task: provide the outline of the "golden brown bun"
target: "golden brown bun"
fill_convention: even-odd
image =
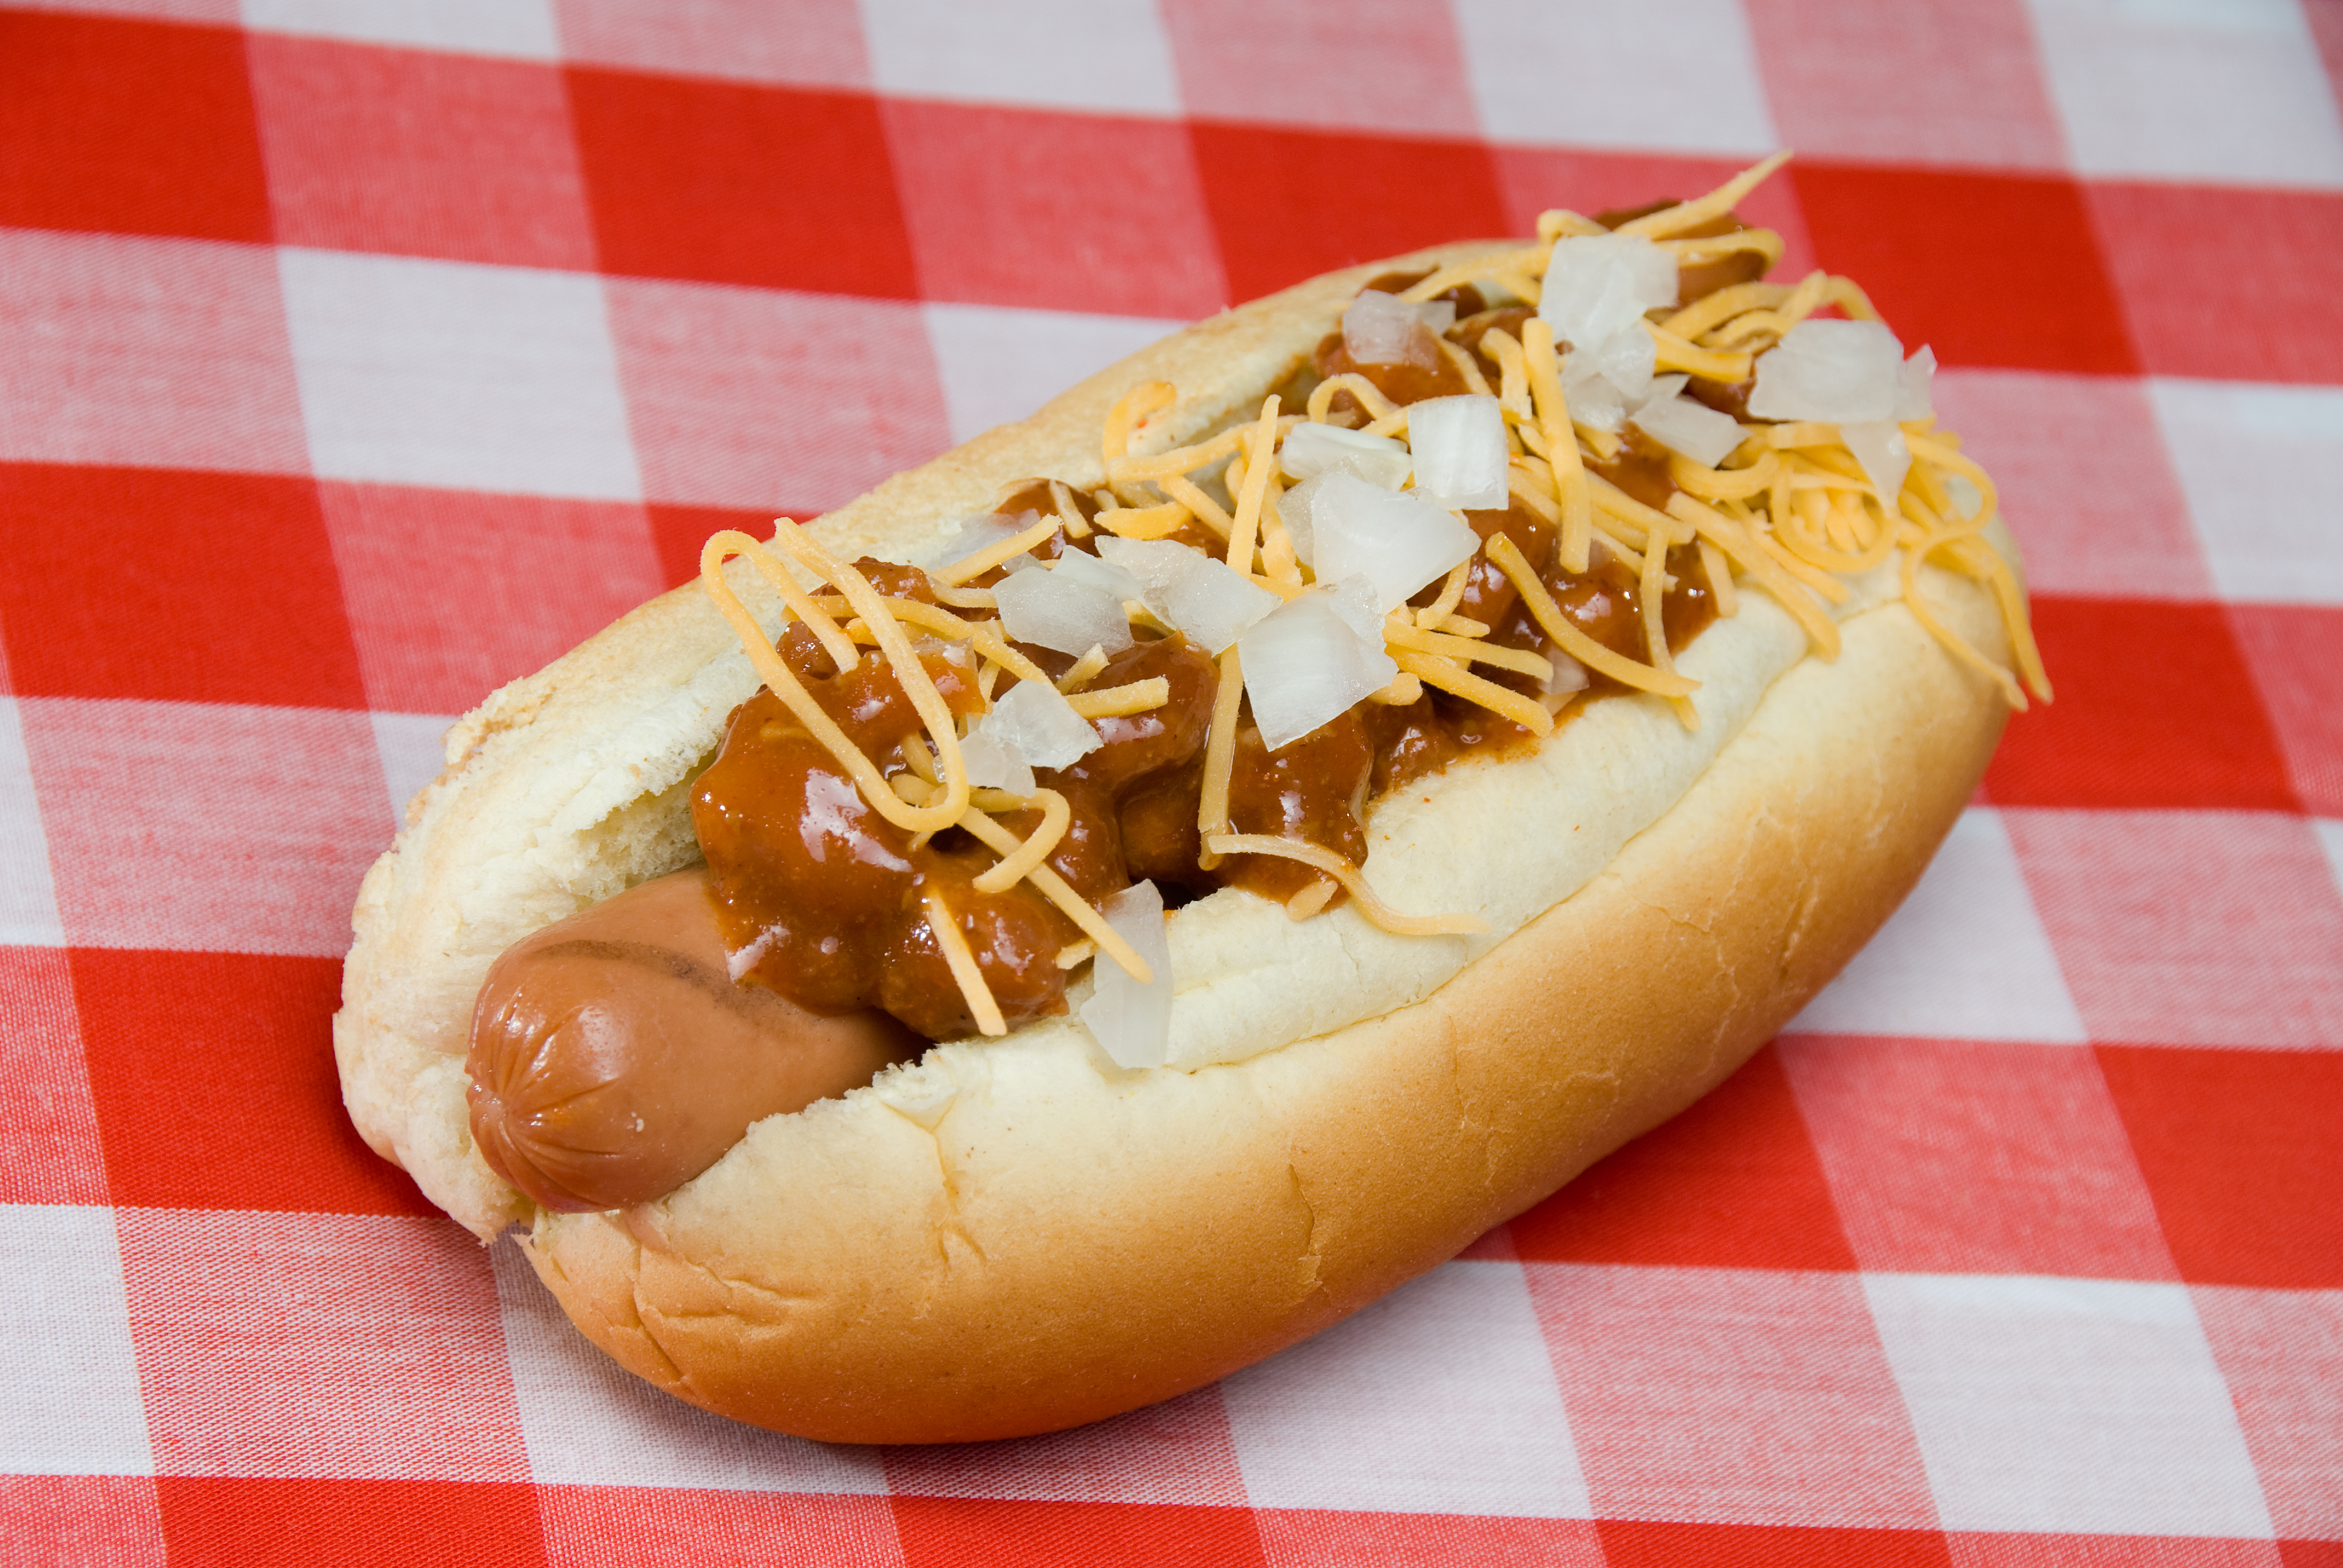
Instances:
[[[362,891],[337,1043],[353,1119],[442,1205],[484,1237],[520,1221],[533,1263],[583,1332],[629,1369],[695,1404],[759,1425],[838,1442],[941,1442],[1022,1434],[1088,1422],[1201,1385],[1322,1328],[1455,1251],[1716,1084],[1827,980],[1906,895],[1974,788],[2003,724],[2002,704],[1875,584],[1846,607],[1838,662],[1798,661],[1795,628],[1757,591],[1686,651],[1683,668],[1704,681],[1698,735],[1643,698],[1597,702],[1526,762],[1462,767],[1375,813],[1368,869],[1388,898],[1421,909],[1477,858],[1476,883],[1446,895],[1493,920],[1491,939],[1384,939],[1347,909],[1297,926],[1251,896],[1226,892],[1185,910],[1172,930],[1180,999],[1172,1069],[1119,1072],[1066,1020],[989,1043],[944,1045],[865,1091],[760,1123],[719,1164],[662,1202],[615,1214],[536,1214],[470,1151],[462,1125],[463,1022],[486,967],[510,940],[692,856],[681,795],[727,712],[756,682],[695,589],[663,598],[486,706],[449,736],[449,772],[410,809],[412,826]],[[1099,416],[1121,390],[1145,378],[1177,381],[1184,399],[1158,447],[1222,422],[1284,376],[1379,262],[1225,315],[1109,370],[1022,424],[992,433],[824,519],[832,548],[901,554],[1033,473],[1095,482]],[[2003,646],[1993,608],[1974,585],[1931,571],[1922,582],[1936,610],[1989,652]]]

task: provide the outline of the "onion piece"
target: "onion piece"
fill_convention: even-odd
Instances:
[[[1013,747],[1031,767],[1043,769],[1064,768],[1104,744],[1092,725],[1077,713],[1064,697],[1045,682],[1018,681],[982,718],[974,730]]]
[[[998,788],[1022,796],[1031,796],[1037,785],[1030,764],[1018,748],[986,728],[991,717],[989,713],[960,741],[961,756],[972,788]]]
[[[1406,302],[1391,294],[1369,288],[1354,297],[1342,313],[1344,350],[1354,363],[1364,365],[1409,363],[1425,369],[1437,369],[1443,359],[1434,339],[1454,324],[1453,302]]]
[[[1132,646],[1132,638],[1121,598],[1111,592],[1086,583],[1067,573],[1042,569],[1016,570],[998,582],[993,589],[1003,628],[1011,638],[1077,656],[1098,645],[1111,654]]]
[[[1377,611],[1394,609],[1416,591],[1468,559],[1479,547],[1479,536],[1460,519],[1411,493],[1385,491],[1347,474],[1329,474],[1313,482],[1322,487],[1311,503],[1312,566],[1320,581],[1337,581],[1360,574],[1373,583]]]
[[[961,519],[955,533],[949,535],[933,548],[938,552],[933,558],[921,563],[927,569],[940,571],[1033,526],[1039,519],[1039,513],[1030,508],[1015,515],[999,513],[982,514]]]
[[[1135,980],[1119,964],[1101,955],[1092,963],[1093,993],[1079,1009],[1081,1020],[1111,1060],[1126,1070],[1162,1066],[1167,1057],[1173,990],[1171,952],[1161,895],[1151,881],[1142,880],[1107,898],[1099,907],[1110,928],[1128,942],[1152,971],[1153,980],[1144,985]]]
[[[1053,568],[1061,578],[1104,591],[1118,602],[1144,598],[1141,585],[1131,572],[1101,558],[1076,549],[1067,549],[1054,560]]]
[[[1313,589],[1287,602],[1247,630],[1237,642],[1246,694],[1265,746],[1272,753],[1312,732],[1397,678],[1398,667],[1383,648],[1374,585],[1362,578],[1345,580],[1337,590]],[[1358,625],[1363,618],[1373,630],[1363,637]]]
[[[1125,571],[1140,588],[1137,597],[1159,618],[1217,657],[1248,628],[1275,608],[1282,599],[1226,565],[1184,545],[1170,541],[1138,541],[1106,538],[1098,542],[1115,569]]]
[[[1409,437],[1417,497],[1443,509],[1499,508],[1507,505],[1507,473],[1509,458],[1502,407],[1493,395],[1465,395],[1423,399],[1409,406]]]
[[[1755,385],[1747,402],[1748,413],[1761,419],[1845,423],[1890,419],[1895,414],[1902,387],[1904,360],[1900,343],[1884,324],[1866,321],[1809,319],[1799,323],[1774,347],[1756,358]]]
[[[1549,696],[1565,695],[1584,689],[1590,685],[1590,677],[1585,666],[1565,651],[1556,648],[1549,650],[1547,654],[1551,668],[1549,676],[1543,685],[1543,694]]]
[[[1663,445],[1712,469],[1744,442],[1748,433],[1731,417],[1687,398],[1674,395],[1648,401],[1633,415],[1633,423]]]
[[[1590,348],[1574,350],[1563,360],[1561,382],[1574,421],[1615,432],[1628,413],[1654,394],[1656,343],[1640,326],[1630,326]]]
[[[1898,425],[1890,419],[1840,424],[1840,437],[1876,487],[1892,515],[1896,509],[1896,501],[1912,461],[1908,445]]]
[[[1301,423],[1285,437],[1279,453],[1281,465],[1288,477],[1304,481],[1327,472],[1346,471],[1386,489],[1397,489],[1408,479],[1413,461],[1408,447],[1397,439],[1318,423]]]
[[[1648,309],[1675,305],[1678,297],[1678,269],[1674,254],[1642,236],[1611,235],[1564,237],[1554,245],[1541,291],[1538,314],[1553,327],[1557,338],[1579,348],[1602,343],[1625,329],[1635,328]]]
[[[1905,361],[1900,372],[1897,399],[1893,417],[1899,422],[1921,420],[1933,417],[1932,383],[1936,363],[1931,346],[1924,346]]]

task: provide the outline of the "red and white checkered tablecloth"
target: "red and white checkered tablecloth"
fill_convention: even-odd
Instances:
[[[2331,0],[130,0],[0,10],[0,1563],[1845,1563],[2337,1568],[2343,1552],[2343,4]],[[686,572],[711,528],[813,514],[1006,417],[1174,325],[1346,261],[1706,186],[1778,144],[1802,156],[1746,210],[1787,236],[1789,276],[1818,264],[1859,278],[1906,340],[1940,357],[1939,410],[2004,483],[2060,700],[2015,721],[1986,788],[1907,907],[1845,978],[1718,1094],[1451,1262],[1314,1342],[1172,1403],[1064,1436],[958,1451],[841,1450],[731,1427],[630,1383],[571,1334],[508,1243],[481,1251],[347,1129],[327,1042],[353,892],[454,715]]]

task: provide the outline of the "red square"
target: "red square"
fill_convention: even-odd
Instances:
[[[157,1475],[305,1478],[309,1484],[349,1475],[410,1483],[526,1483],[528,1472],[488,1260],[479,1243],[444,1219],[117,1210],[126,1301]],[[287,1559],[340,1561],[332,1552]],[[177,1534],[166,1496],[166,1530]]]
[[[1065,1502],[1012,1502],[897,1495],[892,1501],[905,1568],[1234,1568],[1266,1562],[1250,1509]]]
[[[2237,1412],[2238,1422],[2278,1536],[2329,1539],[2337,1568],[2343,1568],[2343,1297],[2332,1292],[2270,1292],[2201,1285],[2191,1292],[2206,1336]]]
[[[350,944],[350,910],[364,871],[391,839],[393,826],[375,733],[366,715],[315,709],[19,698],[17,707],[50,855],[56,904],[65,939],[75,945],[339,957]]]
[[[1602,1568],[1605,1559],[1595,1524],[1588,1521],[1438,1514],[1344,1513],[1292,1510],[1262,1510],[1255,1516],[1268,1568],[1442,1568],[1470,1563],[1471,1568]]]
[[[2228,1538],[2098,1534],[2074,1533],[2043,1533],[1996,1531],[1948,1533],[1953,1568],[2281,1568],[2282,1559],[2278,1545],[2270,1541]]]
[[[2283,754],[2225,609],[2219,604],[2074,598],[2038,594],[2032,600],[2032,625],[2057,699],[2013,717],[1986,775],[1986,792],[1998,804],[2113,809],[2195,808],[2284,811],[2297,809]]]
[[[1910,350],[1929,344],[1945,364],[2127,374],[2137,365],[2079,187],[2067,178],[1870,167],[1802,161],[1790,168],[1822,266],[1856,280]]]
[[[1507,234],[1533,234],[1539,215],[1556,206],[1591,216],[1606,210],[1639,206],[1659,199],[1691,199],[1719,186],[1747,166],[1742,159],[1675,155],[1503,146],[1492,148],[1508,211]],[[1749,224],[1780,232],[1785,244],[1785,256],[1768,275],[1778,281],[1797,279],[1814,267],[1814,254],[1794,184],[1779,173],[1755,191],[1735,209]]]
[[[604,267],[614,273],[889,297],[913,297],[917,282],[877,105],[865,94],[799,90],[570,67],[570,93]]]
[[[279,241],[324,248],[552,267],[593,268],[594,246],[562,77],[550,65],[257,34],[249,42],[251,75]]]
[[[1554,1362],[1596,1518],[1926,1530],[1937,1516],[1905,1402],[1882,1349],[1857,1275],[1583,1266],[1525,1263],[1524,1273]]]
[[[2337,378],[2332,346],[2343,334],[2343,303],[2334,289],[2334,258],[2343,247],[2343,193],[2105,181],[2092,185],[2087,195],[2140,358],[2147,369],[2162,375],[2276,382],[2331,383]]]
[[[1461,44],[1448,9],[1394,0],[1355,0],[1336,9],[1299,0],[1171,0],[1161,8],[1178,65],[1182,100],[1190,114],[1215,119],[1475,136],[1482,129]]]
[[[2145,383],[2136,378],[1983,369],[1943,372],[1934,379],[1934,404],[1941,427],[1962,437],[1964,451],[1989,471],[2022,551],[2030,588],[2036,595],[2210,600],[2218,597]]]
[[[214,242],[25,230],[0,232],[0,457],[35,461],[307,474],[310,463],[275,256],[266,248]]]
[[[660,590],[660,571],[639,505],[376,485],[322,483],[317,487],[326,526],[343,579],[367,700],[376,709],[439,714],[466,712],[500,685],[538,668]]]
[[[1666,1124],[1599,1162],[1552,1198],[1513,1221],[1509,1231],[1523,1260],[1714,1267],[1852,1271],[1855,1265],[1820,1164],[1775,1050],[1769,1046],[1711,1094]]]
[[[0,15],[0,224],[266,242],[270,236],[266,196],[246,75],[242,35],[234,30],[16,12]]]
[[[1177,123],[912,100],[889,100],[882,105],[925,298],[1171,318],[1208,316],[1228,300],[1190,137]]]
[[[0,578],[0,626],[5,626],[11,680],[19,694],[357,709],[365,702],[337,574],[311,481],[302,478],[26,464],[0,466],[0,548],[12,566]]]
[[[1609,1568],[1952,1568],[1945,1534],[1936,1530],[1821,1529],[1797,1527],[1679,1523],[1671,1522],[1604,1520],[1598,1525]]]
[[[1866,162],[2055,170],[2066,165],[2066,136],[2044,81],[2031,18],[2023,0],[1910,0],[1885,8],[1866,0],[1750,0],[1745,8],[1781,141],[1807,154]]]
[[[2306,809],[2322,817],[2343,818],[2343,608],[2236,602],[2228,607],[2227,619],[2272,721],[2278,743],[2284,753],[2293,792]]]
[[[2343,1541],[2302,1541],[2282,1540],[2278,1544],[2281,1568],[2343,1568]],[[2336,75],[2336,68],[2330,65],[2330,80]],[[2312,7],[2317,12],[2324,7]]]
[[[2195,1282],[2291,1290],[2343,1289],[2343,1053],[2183,1050],[2102,1046],[2097,1052],[2184,1279]]]
[[[1906,1038],[1815,1036],[1785,1039],[1782,1055],[1856,1256],[1868,1271],[1924,1273],[2010,1273],[2153,1280],[2177,1278],[2128,1140],[2095,1059],[2086,1049]]]
[[[80,949],[71,956],[92,1096],[105,1139],[113,1202],[158,1208],[437,1214],[407,1177],[365,1145],[344,1113],[331,1042],[331,1017],[340,1000],[340,964],[331,959]],[[199,1064],[203,1093],[189,1093],[189,1065]]]
[[[107,1201],[107,1176],[83,1050],[82,1024],[75,1007],[65,950],[50,948],[0,947],[0,1202],[14,1204],[102,1204]]]
[[[2200,811],[2114,812],[2007,809],[2001,813],[2065,979],[2092,1040],[2255,1048],[2343,1046],[2343,898],[2311,827],[2299,817]]]
[[[801,523],[817,515],[811,511],[780,514],[768,508],[731,508],[653,503],[646,508],[664,587],[670,588],[699,578],[700,556],[708,538],[719,531],[734,528],[761,538],[771,536],[776,515],[787,515]]]
[[[1231,293],[1240,302],[1263,296],[1323,272],[1449,241],[1503,236],[1509,226],[1493,159],[1485,145],[1471,142],[1340,134],[1202,121],[1190,127]]]
[[[14,1568],[61,1563],[120,1564],[160,1563],[166,1558],[154,1479],[145,1476],[0,1476],[0,1561]]]
[[[649,498],[694,505],[817,513],[837,506],[951,446],[940,374],[920,308],[903,302],[613,278],[604,285],[636,452]]]
[[[566,1568],[706,1568],[736,1563],[893,1565],[900,1561],[893,1516],[887,1498],[742,1491],[706,1492],[634,1486],[543,1486],[537,1493],[549,1562]]]
[[[172,1568],[250,1568],[262,1563],[331,1563],[337,1568],[540,1568],[547,1561],[538,1524],[534,1491],[525,1483],[481,1484],[437,1481],[331,1479],[297,1481],[216,1477],[166,1477],[155,1482]]]

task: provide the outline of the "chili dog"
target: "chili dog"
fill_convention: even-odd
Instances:
[[[844,1441],[954,1441],[1070,1426],[1196,1386],[1323,1326],[1423,1269],[1715,1083],[1819,988],[1906,891],[1972,789],[2023,680],[2046,697],[1989,481],[1910,401],[1926,369],[1893,348],[1894,406],[1875,410],[1878,337],[1799,329],[1875,318],[1845,279],[1763,284],[1780,243],[1730,213],[1765,166],[1704,199],[1591,220],[1550,213],[1534,246],[1458,246],[1332,276],[1202,324],[803,530],[712,541],[704,575],[468,715],[448,738],[448,764],[362,890],[336,1041],[351,1114],[372,1142],[484,1240],[518,1223],[532,1263],[585,1333],[636,1372],[703,1407],[780,1430]],[[1163,560],[1109,540],[1189,550],[1266,602],[1219,648],[1214,618],[1149,578],[1084,654],[1011,638],[1020,594]],[[1335,574],[1357,517],[1306,492],[1313,446],[1358,484],[1450,519],[1453,559]],[[1289,737],[1270,628],[1308,648],[1350,648],[1381,684]],[[999,713],[1057,704],[1089,727],[1083,750],[1002,782]],[[1438,421],[1465,405],[1503,458],[1456,492]],[[1599,342],[1574,287],[1619,282],[1664,293]]]

